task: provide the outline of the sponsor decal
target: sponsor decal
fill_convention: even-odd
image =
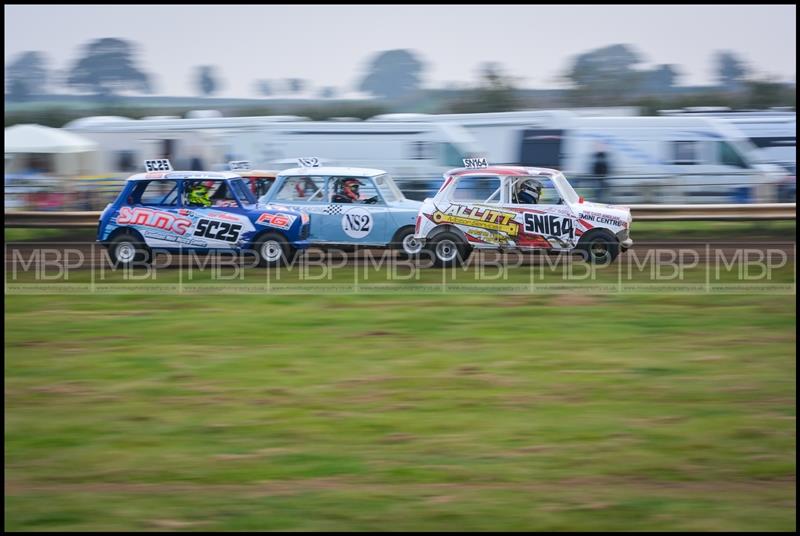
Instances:
[[[290,228],[297,217],[293,215],[280,213],[276,214],[262,213],[256,221],[257,224],[266,225],[277,228],[286,230]]]
[[[202,218],[198,220],[194,234],[194,236],[202,237],[215,240],[219,240],[229,242],[236,242],[239,238],[242,228],[242,224],[235,224],[225,221],[211,220],[206,218]]]
[[[580,219],[599,224],[610,225],[618,227],[625,227],[628,223],[615,217],[593,212],[583,212],[578,215]]]
[[[444,212],[440,211],[436,211],[432,216],[432,220],[437,224],[446,223],[476,227],[503,232],[511,236],[516,236],[519,232],[519,223],[514,220],[515,214],[485,207],[474,206],[472,207],[452,204]]]
[[[212,211],[208,211],[206,214],[208,218],[213,218],[236,222],[240,222],[240,218],[237,216],[229,213],[223,212]]]
[[[562,217],[554,215],[526,213],[524,216],[524,229],[526,233],[558,237],[567,235],[570,239],[574,238],[574,226],[573,219],[568,217]]]
[[[207,242],[198,240],[191,237],[178,236],[174,234],[169,234],[159,231],[148,231],[150,230],[142,232],[145,238],[161,240],[168,242],[174,242],[191,246],[199,247],[203,247],[207,245]]]
[[[238,207],[238,205],[236,201],[230,200],[219,200],[215,201],[213,206],[218,207],[234,207],[232,208]]]
[[[138,225],[156,228],[182,235],[186,233],[192,222],[191,219],[169,212],[141,207],[132,209],[129,207],[122,207],[119,214],[116,219],[117,225]]]
[[[468,239],[473,239],[487,243],[498,245],[505,245],[509,243],[509,237],[506,235],[493,232],[485,229],[477,228],[471,228],[465,231]]]
[[[347,235],[357,239],[366,237],[370,233],[373,228],[373,219],[370,212],[363,208],[351,208],[345,212],[342,216],[341,222],[342,228]]]
[[[519,235],[516,240],[516,244],[520,247],[531,248],[552,248],[551,244],[548,240],[543,237],[539,235],[528,235],[523,233]]]

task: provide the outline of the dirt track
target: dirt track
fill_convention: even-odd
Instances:
[[[711,262],[728,262],[743,255],[752,260],[784,255],[788,261],[793,262],[796,256],[796,242],[790,240],[780,241],[760,241],[750,240],[675,240],[641,241],[635,244],[633,248],[619,257],[622,262],[641,262],[646,259],[650,262],[661,263],[689,262],[700,264]],[[5,244],[5,268],[25,271],[38,269],[41,264],[69,263],[71,269],[91,269],[111,266],[106,249],[100,245],[92,242],[43,241],[39,242],[10,242]],[[468,261],[470,265],[481,264],[494,266],[500,263],[516,266],[544,265],[557,266],[570,260],[580,260],[576,256],[552,254],[541,252],[530,253],[483,251],[473,253]],[[325,251],[318,248],[311,248],[305,252],[306,260],[315,263],[326,263],[336,266],[357,266],[373,264],[396,257],[396,253],[383,249],[367,249],[356,251],[346,251],[337,249]],[[156,268],[201,267],[208,262],[207,257],[199,254],[180,255],[172,253],[160,253],[156,259]],[[252,257],[244,256],[240,263],[246,267],[253,261]],[[420,260],[419,267],[429,266],[430,260]],[[231,254],[225,252],[224,262],[232,262]]]

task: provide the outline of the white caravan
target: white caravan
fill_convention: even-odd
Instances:
[[[431,121],[455,121],[466,128],[486,150],[487,156],[492,163],[555,168],[563,171],[589,199],[602,194],[604,201],[631,203],[712,203],[770,201],[776,198],[776,186],[786,175],[771,166],[762,165],[755,146],[736,128],[719,119],[700,117],[588,117],[564,110],[428,116]],[[604,185],[591,177],[599,152],[605,152],[609,178]]]
[[[278,163],[290,158],[311,156],[349,166],[386,169],[410,198],[422,199],[439,188],[443,172],[461,164],[464,157],[484,156],[482,149],[464,128],[454,124],[425,121],[382,123],[354,121],[316,122],[290,117],[212,118],[196,119],[134,120],[122,118],[88,118],[70,123],[65,128],[80,133],[98,143],[108,171],[127,171],[126,166],[137,166],[146,157],[167,157],[178,167],[186,169],[227,169],[227,162],[234,160],[248,160],[254,168],[272,169]]]
[[[683,110],[663,110],[658,113],[667,116],[694,116],[713,117],[729,123],[739,129],[758,149],[758,153],[761,161],[779,165],[793,169],[796,165],[796,113],[787,109],[777,108],[766,110],[732,110],[725,108],[691,108]]]

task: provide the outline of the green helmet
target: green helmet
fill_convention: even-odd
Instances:
[[[189,186],[188,195],[187,197],[189,204],[205,206],[206,207],[211,206],[211,202],[209,198],[209,188],[201,182],[195,182]]]

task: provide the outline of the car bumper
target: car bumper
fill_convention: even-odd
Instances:
[[[633,240],[629,238],[626,239],[620,242],[620,247],[623,252],[631,248],[633,244]]]

